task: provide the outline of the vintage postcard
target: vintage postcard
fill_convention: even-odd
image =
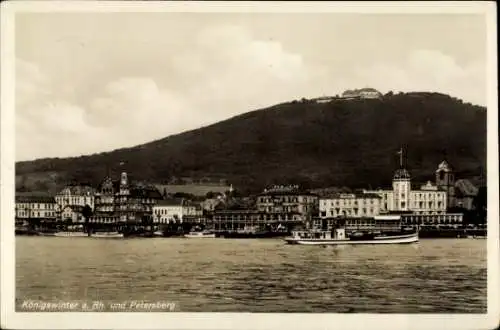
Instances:
[[[491,2],[261,2],[10,1],[1,5],[1,328],[9,329],[365,329],[493,329],[499,326],[499,278],[498,135],[496,6]]]

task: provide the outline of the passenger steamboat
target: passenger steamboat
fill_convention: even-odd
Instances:
[[[294,231],[291,236],[284,239],[288,244],[311,245],[337,245],[386,244],[406,244],[418,242],[418,232],[409,233],[407,234],[401,233],[400,235],[386,234],[362,234],[346,236],[345,232],[345,228],[337,228],[330,231],[317,230],[305,231]]]

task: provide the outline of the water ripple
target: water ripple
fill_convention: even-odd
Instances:
[[[16,237],[16,305],[27,299],[52,301],[69,300],[100,300],[104,302],[122,302],[128,300],[171,301],[176,303],[180,312],[270,312],[397,313],[486,313],[486,246],[483,240],[423,240],[417,245],[368,247],[358,246],[331,248],[288,246],[277,240],[191,240],[171,238],[166,239],[108,240],[65,240],[43,237]]]

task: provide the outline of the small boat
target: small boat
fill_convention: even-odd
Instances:
[[[61,231],[53,233],[53,236],[60,237],[86,237],[90,236],[86,233],[82,231]]]
[[[194,231],[192,232],[187,233],[189,234],[184,235],[184,237],[189,238],[215,238],[216,236],[217,235],[213,232],[209,231]]]
[[[124,236],[124,234],[123,233],[115,232],[94,232],[90,235],[93,237],[98,238],[123,238]]]
[[[56,232],[39,232],[38,235],[41,236],[55,236]]]
[[[154,237],[162,237],[164,236],[164,232],[162,231],[155,231],[153,234]]]
[[[332,231],[296,231],[292,232],[292,236],[284,239],[286,243],[290,244],[309,245],[344,245],[377,244],[406,244],[418,242],[418,232],[398,235],[375,235],[371,234],[363,235],[358,234],[348,237],[345,234],[345,228],[338,228]]]
[[[472,239],[487,239],[487,236],[485,235],[467,235],[467,238]]]

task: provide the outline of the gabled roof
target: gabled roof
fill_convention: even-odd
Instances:
[[[436,172],[440,171],[451,172],[452,170],[451,166],[450,166],[446,160],[443,160],[438,166],[438,170],[437,168]]]
[[[58,194],[59,195],[64,195],[68,194],[73,195],[92,195],[94,194],[96,190],[90,186],[80,185],[70,185],[61,190]]]
[[[402,179],[406,180],[411,178],[409,173],[406,169],[402,168],[401,168],[397,170],[396,169],[393,179],[398,180],[402,180]]]

